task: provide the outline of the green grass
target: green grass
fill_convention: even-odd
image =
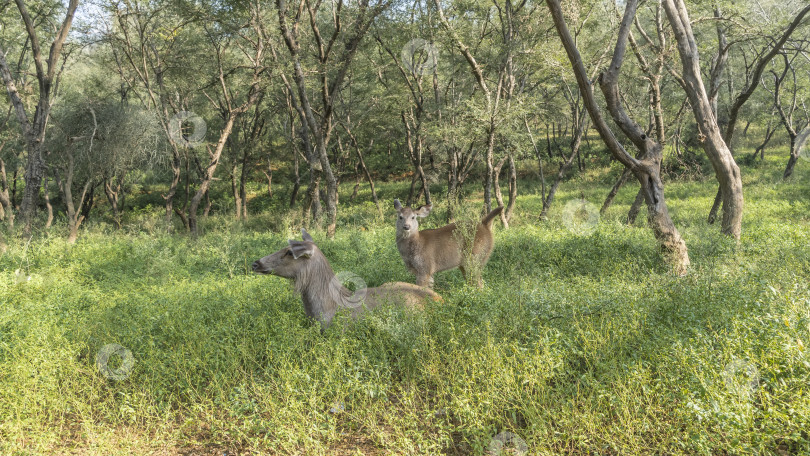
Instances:
[[[485,454],[494,435],[508,431],[525,440],[531,454],[807,454],[810,450],[810,236],[808,191],[810,164],[799,162],[794,180],[781,182],[784,153],[770,154],[763,165],[744,169],[746,207],[741,244],[737,246],[704,221],[716,189],[714,182],[668,182],[666,193],[673,217],[689,248],[693,268],[685,278],[672,275],[662,263],[656,243],[643,221],[631,228],[620,223],[637,189],[628,185],[590,237],[568,232],[561,220],[564,203],[581,194],[599,206],[617,172],[597,167],[563,185],[548,222],[537,222],[541,205],[538,182],[523,180],[512,228],[497,230],[495,251],[485,271],[483,291],[465,285],[458,270],[437,274],[436,289],[446,300],[417,314],[384,308],[343,332],[336,326],[324,333],[304,317],[301,302],[285,279],[251,275],[250,262],[283,246],[300,225],[300,215],[272,216],[268,210],[282,206],[257,196],[250,207],[266,210],[240,225],[224,214],[204,221],[204,234],[196,242],[183,235],[160,234],[160,208],[132,212],[122,233],[101,222],[89,224],[76,245],[66,245],[61,226],[28,241],[14,238],[0,261],[0,454],[80,453],[85,454],[181,453],[358,454]],[[379,184],[387,213],[381,219],[369,202],[341,208],[338,236],[328,241],[320,230],[312,233],[336,271],[353,271],[371,286],[394,280],[410,281],[394,244],[393,198],[406,196],[408,182]],[[126,380],[106,379],[96,366],[96,355],[107,344],[119,344],[131,351],[135,362]],[[441,225],[441,206],[423,226]]]

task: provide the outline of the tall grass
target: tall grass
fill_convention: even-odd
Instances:
[[[606,169],[594,169],[576,182],[563,185],[548,222],[537,221],[542,204],[533,181],[523,180],[512,229],[497,229],[495,251],[484,271],[485,289],[468,287],[457,270],[436,274],[436,289],[446,300],[416,314],[390,308],[380,310],[342,332],[339,324],[324,333],[305,317],[301,303],[285,279],[251,275],[250,262],[281,247],[298,232],[302,216],[258,214],[246,224],[235,224],[226,216],[211,217],[200,240],[162,233],[159,209],[131,213],[128,226],[119,233],[102,224],[90,225],[76,245],[66,245],[60,233],[38,234],[30,241],[11,237],[0,268],[0,454],[74,453],[107,455],[147,453],[374,454],[485,454],[497,434],[508,431],[526,442],[530,454],[800,454],[810,453],[810,287],[810,230],[808,226],[808,172],[800,162],[795,179],[781,183],[782,155],[744,172],[746,205],[742,240],[738,246],[704,221],[716,189],[713,181],[669,182],[665,191],[675,222],[689,246],[693,267],[686,277],[670,275],[644,222],[630,228],[621,222],[636,190],[628,185],[590,236],[566,230],[561,216],[565,202],[581,195],[598,205],[612,183]],[[353,271],[372,287],[391,280],[412,281],[396,251],[393,209],[381,219],[371,203],[341,209],[338,236],[328,241],[319,230],[312,234],[336,271]],[[97,365],[97,354],[111,343],[131,351],[134,363],[121,381],[105,377]],[[386,205],[406,190],[404,183],[379,184]],[[425,228],[442,225],[441,209],[422,222]],[[113,355],[108,368],[122,372],[121,360]],[[257,197],[253,207],[269,207]]]

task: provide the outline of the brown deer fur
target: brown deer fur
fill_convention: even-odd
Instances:
[[[315,244],[309,234],[302,229],[303,241],[288,240],[289,245],[274,253],[254,262],[252,266],[253,271],[260,274],[269,274],[291,279],[295,282],[295,290],[301,294],[306,314],[321,323],[324,328],[328,327],[341,307],[346,307],[351,313],[352,319],[356,320],[366,312],[383,304],[400,305],[410,308],[421,309],[426,299],[441,301],[441,297],[430,289],[403,282],[386,283],[378,287],[357,290],[353,293],[340,283],[324,255]]]
[[[406,266],[416,277],[416,285],[432,287],[434,282],[432,274],[458,267],[466,279],[469,271],[475,273],[477,285],[480,289],[483,285],[480,273],[491,255],[494,245],[492,223],[502,210],[502,206],[493,210],[483,218],[477,227],[471,252],[459,234],[455,223],[436,229],[418,230],[418,217],[427,217],[433,206],[422,206],[415,210],[408,207],[402,207],[399,200],[395,200],[394,205],[398,212],[396,238],[397,247]],[[477,264],[469,264],[468,261],[472,261]]]

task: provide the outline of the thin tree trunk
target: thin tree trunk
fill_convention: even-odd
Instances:
[[[604,215],[605,213],[611,205],[621,187],[627,182],[632,173],[629,168],[625,168],[607,196],[600,211],[600,215]]]
[[[640,189],[635,199],[628,212],[626,223],[630,225],[634,224],[638,214],[644,201],[644,194],[643,189]]]
[[[111,209],[113,220],[116,226],[116,229],[121,230],[121,220],[119,196],[122,190],[120,182],[113,188],[112,178],[104,177],[103,184],[104,191]]]
[[[235,209],[235,216],[237,220],[241,220],[242,216],[242,201],[237,180],[238,167],[234,164],[231,170],[231,180],[232,194],[234,199]]]
[[[178,146],[173,142],[171,143],[172,151],[172,159],[171,163],[172,179],[170,183],[169,191],[163,197],[165,201],[165,221],[167,232],[171,233],[173,231],[172,222],[173,212],[177,211],[174,205],[174,200],[181,178],[182,164],[180,151],[178,150]],[[188,227],[184,216],[180,216],[186,228]],[[186,186],[186,193],[188,193],[188,186]]]
[[[787,179],[792,175],[794,167],[800,156],[801,152],[806,145],[810,136],[810,124],[805,126],[803,130],[795,136],[791,136],[791,150],[788,163],[783,175],[783,179]]]
[[[515,161],[511,152],[508,157],[509,171],[509,198],[505,209],[502,214],[502,219],[505,228],[508,228],[508,222],[511,221],[517,196],[517,178]]]
[[[723,211],[721,231],[739,240],[744,203],[740,171],[720,131],[719,126],[713,113],[701,76],[698,51],[688,14],[683,0],[663,0],[663,5],[674,33],[682,63],[684,88],[689,99],[698,127],[704,149],[714,168],[720,186],[723,205]]]
[[[499,207],[504,206],[504,202],[502,192],[500,186],[500,174],[502,170],[504,164],[506,164],[507,157],[505,156],[493,167],[493,179],[494,193],[495,199]],[[500,215],[501,220],[505,228],[508,228],[508,221],[505,217],[503,210]]]
[[[3,210],[4,213],[2,217],[7,223],[10,231],[13,231],[14,227],[14,209],[12,201],[9,195],[9,187],[8,183],[5,162],[0,158],[0,206]]]
[[[290,197],[289,205],[291,208],[295,205],[300,188],[299,160],[298,153],[294,149],[293,154],[294,158],[293,181],[293,188]]]
[[[556,191],[561,182],[572,165],[581,145],[582,137],[586,124],[585,122],[580,122],[575,133],[571,146],[571,153],[564,163],[561,165],[559,170],[552,185],[549,189],[548,195],[544,201],[540,216],[540,220],[545,220],[552,203],[553,203]]]
[[[44,193],[44,199],[46,207],[47,215],[45,226],[46,231],[51,228],[54,218],[54,213],[53,208],[50,201],[49,179],[46,173],[43,185]]]
[[[770,121],[766,127],[766,132],[765,137],[763,141],[755,150],[751,157],[752,160],[757,158],[759,154],[761,160],[764,160],[764,151],[778,127],[778,125],[772,125]]]
[[[542,158],[542,154],[538,148],[528,123],[526,117],[524,117],[524,124],[526,128],[536,156],[538,161],[540,180],[541,178],[541,199],[545,201],[546,186]]]
[[[25,234],[31,233],[32,225],[37,210],[39,194],[45,172],[45,164],[43,158],[43,150],[46,130],[51,110],[54,87],[58,85],[61,71],[57,71],[62,50],[72,24],[73,17],[78,5],[78,0],[70,0],[67,6],[65,18],[56,33],[44,66],[42,52],[34,23],[23,0],[15,0],[24,26],[31,44],[31,56],[35,64],[39,93],[33,120],[29,120],[25,103],[17,89],[6,59],[5,52],[0,48],[0,74],[5,84],[9,98],[18,120],[28,153],[28,158],[25,170],[25,184],[20,212],[23,220]]]
[[[661,145],[652,140],[624,111],[620,101],[618,90],[618,77],[625,54],[628,34],[638,5],[638,0],[627,0],[612,61],[606,72],[600,75],[599,84],[605,97],[610,114],[614,121],[639,150],[643,158],[637,159],[628,153],[618,141],[602,116],[592,91],[592,87],[575,42],[567,27],[559,0],[546,0],[559,36],[571,63],[585,105],[594,125],[613,156],[632,171],[639,181],[647,204],[650,226],[664,253],[666,261],[672,265],[674,271],[679,274],[685,273],[690,263],[686,246],[668,213],[659,172],[662,153]]]
[[[380,214],[382,214],[382,209],[379,202],[373,179],[367,167],[361,150],[355,137],[347,129],[347,131],[354,146],[358,157],[359,165],[367,180],[369,182],[372,199]],[[374,140],[372,139],[369,145],[369,149],[373,146]],[[359,186],[359,179],[358,184]]]
[[[718,187],[717,191],[711,208],[706,222],[713,225],[716,220],[717,215],[721,207],[723,200],[722,187]]]
[[[272,199],[273,195],[272,184],[273,170],[268,159],[268,165],[266,169],[263,173],[265,174],[267,181],[267,185],[268,197]],[[296,168],[296,180],[298,181],[297,170]],[[294,190],[297,194],[298,188],[294,188]],[[295,182],[296,186],[300,184]]]
[[[248,216],[247,203],[246,186],[248,170],[249,149],[246,148],[242,159],[239,182],[239,192],[242,203],[242,219],[247,222]],[[270,171],[268,188],[272,198],[272,170],[268,167],[268,171]]]
[[[194,196],[191,200],[188,211],[188,218],[190,233],[196,238],[199,234],[198,229],[197,214],[198,208],[203,198],[208,191],[211,182],[218,163],[227,141],[232,131],[238,113],[232,112],[228,117],[225,124],[222,129],[219,140],[213,152],[210,154],[211,158],[210,162],[204,171],[200,184]]]

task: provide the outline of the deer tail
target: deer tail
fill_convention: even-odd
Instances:
[[[504,208],[503,206],[499,206],[486,215],[481,221],[482,225],[490,228],[495,218],[502,212]]]

